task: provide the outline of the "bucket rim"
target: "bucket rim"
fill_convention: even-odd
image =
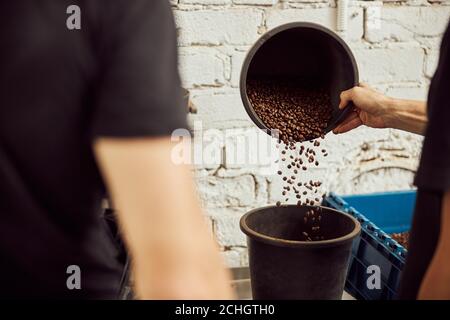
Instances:
[[[357,63],[354,55],[352,51],[345,41],[334,31],[320,24],[302,21],[296,21],[283,24],[272,29],[263,34],[252,46],[245,56],[241,69],[239,81],[240,96],[246,112],[254,124],[271,136],[271,129],[265,125],[263,121],[258,116],[249,100],[247,93],[247,85],[246,87],[248,71],[254,56],[267,41],[277,34],[290,29],[299,28],[310,28],[324,33],[335,39],[344,50],[349,58],[352,66],[354,79],[353,86],[359,85],[359,72]],[[331,123],[325,130],[325,134],[331,131],[352,111],[353,107],[349,106],[342,110],[340,116]]]
[[[253,230],[247,225],[246,221],[249,216],[254,214],[259,211],[271,208],[278,208],[275,204],[262,207],[256,208],[249,211],[242,216],[240,220],[240,228],[243,233],[247,235],[248,238],[258,241],[277,246],[284,247],[298,248],[299,247],[310,248],[327,247],[339,245],[351,241],[359,235],[361,231],[361,225],[357,219],[347,213],[332,208],[321,206],[301,206],[308,208],[315,208],[319,207],[345,216],[354,222],[354,229],[349,233],[341,237],[331,239],[316,241],[309,241],[289,240],[268,236]],[[288,205],[281,205],[281,207],[299,207],[296,205],[290,204]]]

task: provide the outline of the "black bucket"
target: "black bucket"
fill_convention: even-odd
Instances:
[[[249,255],[252,291],[254,299],[274,299],[337,300],[342,298],[353,240],[359,235],[361,228],[359,222],[350,215],[329,208],[321,207],[287,205],[285,206],[269,206],[250,211],[241,218],[240,225],[242,231],[247,235]],[[320,235],[323,240],[315,241],[305,241],[305,233],[313,237],[311,229],[311,220],[320,219]],[[320,211],[315,211],[314,219],[307,213],[314,208]]]
[[[358,84],[358,68],[354,57],[350,49],[342,39],[332,31],[318,24],[303,22],[296,22],[280,26],[264,34],[252,47],[245,58],[241,72],[240,83],[240,91],[243,104],[251,120],[260,128],[269,133],[269,129],[257,115],[247,95],[247,79],[261,78],[268,79],[303,79],[311,85],[326,89],[330,95],[333,111],[330,123],[325,130],[326,133],[334,129],[351,111],[352,107],[348,107],[343,110],[339,110],[340,93]]]

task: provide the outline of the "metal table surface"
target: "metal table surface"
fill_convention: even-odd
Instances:
[[[250,273],[248,267],[241,267],[239,268],[231,268],[232,278],[231,284],[236,293],[239,300],[251,300],[252,296],[250,280]],[[341,300],[356,300],[346,292],[344,292]]]

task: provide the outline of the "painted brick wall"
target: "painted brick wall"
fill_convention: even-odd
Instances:
[[[202,129],[215,129],[218,135],[230,129],[253,127],[242,106],[238,89],[241,64],[248,49],[263,33],[281,24],[294,21],[309,21],[319,23],[336,30],[336,2],[327,0],[171,0],[175,15],[179,38],[180,66],[184,86],[190,90],[193,102],[198,110],[197,114],[189,116],[192,123],[201,120]],[[437,64],[440,40],[450,15],[450,1],[439,1],[410,0],[404,1],[353,1],[350,5],[348,25],[349,29],[345,38],[355,55],[360,69],[361,80],[389,95],[401,98],[426,99],[429,83]],[[369,192],[412,188],[413,176],[420,156],[421,138],[415,135],[390,129],[382,130],[361,128],[340,137],[329,134],[324,142],[330,154],[326,161],[322,161],[319,167],[307,173],[324,181],[327,190],[343,193]],[[223,253],[229,266],[239,266],[247,263],[245,238],[239,230],[238,222],[241,215],[249,209],[272,203],[279,199],[281,182],[279,176],[259,174],[254,166],[236,166],[226,161],[232,145],[210,138],[208,143],[220,151],[215,160],[194,166],[199,193],[212,230],[222,247]]]

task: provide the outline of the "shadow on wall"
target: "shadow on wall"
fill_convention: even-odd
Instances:
[[[331,184],[329,189],[338,194],[354,194],[378,192],[402,190],[406,190],[414,188],[413,181],[418,164],[418,157],[412,153],[408,148],[392,141],[382,141],[369,141],[351,150],[347,154],[343,161],[343,166],[337,169],[337,178]]]

